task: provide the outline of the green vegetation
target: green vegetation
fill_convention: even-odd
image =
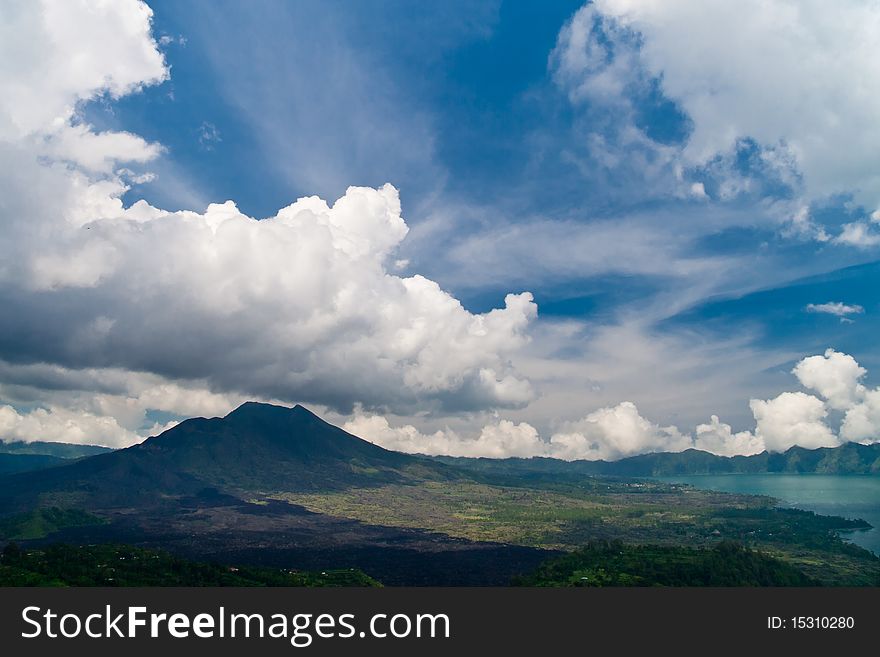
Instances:
[[[704,491],[685,486],[656,482],[592,479],[579,485],[551,484],[549,490],[530,486],[503,486],[472,482],[428,482],[418,486],[392,485],[317,493],[275,493],[272,497],[300,505],[312,511],[376,525],[427,529],[459,538],[574,551],[594,541],[620,541],[630,546],[655,545],[670,547],[712,548],[726,541],[734,541],[791,564],[810,577],[829,585],[874,585],[880,578],[880,559],[864,549],[841,540],[840,531],[869,527],[864,521],[818,515],[812,512],[774,507],[771,498]]]
[[[587,498],[572,498],[553,492],[487,485],[473,482],[456,482],[427,482],[420,485],[392,485],[315,494],[277,493],[271,497],[303,506],[309,510],[334,516],[354,519],[371,524],[396,527],[423,528],[464,539],[545,547],[567,547],[563,544],[553,539],[569,521],[582,518],[598,518],[604,506],[601,502]]]
[[[45,537],[64,528],[102,524],[105,520],[78,509],[62,509],[55,507],[37,509],[28,512],[0,518],[0,539],[15,540],[36,539]]]
[[[0,586],[223,586],[372,587],[382,585],[357,569],[304,572],[245,566],[235,567],[185,560],[161,551],[141,549],[123,545],[99,545],[76,547],[60,544],[40,549],[23,550],[11,542],[4,549],[0,558]]]
[[[548,560],[531,575],[516,579],[514,584],[522,586],[560,587],[583,586],[597,587],[620,586],[809,586],[820,584],[793,566],[767,555],[726,540],[709,549],[649,545],[633,546],[616,541],[598,541],[572,553]]]

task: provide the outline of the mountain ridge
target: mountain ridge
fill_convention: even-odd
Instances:
[[[61,465],[74,459],[123,453],[161,457],[176,452],[174,466],[196,475],[209,473],[209,478],[220,484],[235,483],[220,471],[224,465],[241,471],[249,469],[261,471],[254,479],[288,483],[290,461],[317,467],[326,480],[320,481],[317,472],[299,472],[302,482],[313,487],[332,484],[337,477],[324,466],[346,464],[357,479],[369,474],[389,474],[401,468],[451,466],[472,472],[512,474],[516,471],[543,475],[590,476],[602,475],[640,477],[699,474],[770,473],[880,474],[880,442],[869,446],[851,442],[840,446],[811,449],[795,446],[781,453],[764,452],[749,456],[721,456],[693,448],[679,452],[659,452],[636,455],[613,461],[565,461],[548,457],[508,458],[433,456],[392,451],[353,435],[327,422],[300,404],[290,407],[247,401],[222,417],[187,419],[162,433],[123,450],[112,450],[96,446],[37,442],[17,444],[0,441],[0,475]],[[350,485],[352,481],[335,481],[337,485]]]
[[[0,454],[32,455],[49,456],[61,459],[72,459],[85,457],[113,451],[114,449],[97,445],[41,441],[10,441],[0,439]]]
[[[517,470],[545,475],[555,474],[590,476],[596,475],[642,477],[700,474],[814,473],[819,474],[880,474],[880,443],[868,445],[850,442],[840,446],[811,449],[795,446],[781,453],[762,452],[751,456],[720,456],[693,448],[679,452],[661,452],[638,455],[614,461],[565,461],[545,457],[499,459],[439,456],[431,457],[440,462],[483,473],[513,472]]]

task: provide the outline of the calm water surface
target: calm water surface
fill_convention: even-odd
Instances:
[[[736,493],[768,495],[778,499],[785,505],[822,514],[864,519],[872,525],[874,529],[845,533],[844,537],[880,556],[880,476],[872,475],[771,474],[723,474],[719,475],[684,475],[657,478],[667,482],[686,483],[698,488]]]

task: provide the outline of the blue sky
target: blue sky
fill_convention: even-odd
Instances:
[[[831,348],[850,355],[868,372],[857,380],[876,386],[880,235],[880,189],[872,114],[874,69],[851,25],[869,25],[858,2],[838,10],[746,1],[736,12],[722,3],[572,2],[216,2],[152,0],[145,49],[157,48],[166,72],[117,92],[83,86],[69,122],[97,133],[125,131],[162,147],[157,154],[116,158],[134,173],[89,173],[91,183],[124,179],[123,206],[143,200],[164,212],[205,211],[209,204],[231,200],[244,217],[268,218],[303,196],[317,195],[331,203],[353,185],[376,188],[390,182],[397,190],[408,232],[382,253],[387,276],[425,276],[476,318],[504,305],[505,294],[531,292],[538,310],[519,346],[519,324],[493,358],[498,387],[507,375],[530,383],[531,393],[500,393],[486,402],[466,384],[429,398],[374,395],[334,380],[308,379],[315,396],[306,398],[299,383],[284,389],[259,380],[236,389],[231,371],[219,373],[155,355],[83,357],[35,354],[33,361],[65,368],[113,368],[205,389],[207,394],[313,402],[341,422],[373,413],[388,418],[390,431],[403,426],[470,437],[500,418],[549,436],[555,431],[587,436],[580,424],[595,411],[631,401],[657,431],[674,423],[684,436],[716,413],[736,431],[755,429],[750,401],[807,389],[790,372],[797,362]],[[0,395],[22,413],[50,404],[11,375]],[[140,431],[156,420],[186,416],[179,404],[159,409],[143,401]],[[100,308],[114,293],[68,292],[72,304]],[[464,382],[489,365],[468,361],[468,371],[450,377]],[[125,306],[111,323],[145,311]],[[243,269],[239,275],[252,281],[263,274]],[[231,336],[207,336],[227,346]],[[81,404],[82,394],[57,404]],[[665,433],[659,446],[675,444]]]
[[[695,222],[713,223],[712,214],[740,215],[727,227],[724,218],[700,233],[682,234],[680,257],[731,257],[761,272],[693,302],[656,326],[656,330],[730,331],[747,324],[756,342],[808,353],[829,344],[857,354],[867,364],[877,363],[876,267],[852,265],[876,262],[877,253],[783,237],[778,227],[739,217],[763,214],[762,200],[791,193],[775,189],[771,175],[755,174],[767,193],[725,204],[700,204],[630,192],[639,170],[586,175],[563,157],[561,151],[582,149],[577,137],[583,117],[605,108],[575,108],[553,81],[548,61],[562,26],[582,6],[578,1],[535,4],[510,2],[454,3],[432,6],[376,1],[359,3],[337,2],[184,3],[152,2],[155,34],[173,39],[163,49],[173,74],[170,81],[114,103],[94,105],[87,116],[98,125],[121,126],[169,148],[156,181],[131,188],[127,200],[142,198],[162,207],[191,207],[193,203],[233,199],[247,215],[266,217],[298,196],[317,194],[327,199],[341,196],[348,185],[377,186],[389,181],[400,189],[407,223],[415,230],[441,208],[464,208],[465,219],[455,218],[442,243],[452,245],[494,223],[512,225],[540,220],[579,223],[641,215],[690,214]],[[581,278],[572,272],[540,271],[512,278],[455,274],[456,265],[428,246],[412,250],[414,269],[425,272],[456,293],[474,312],[490,309],[510,286],[527,285],[546,317],[572,317],[600,322],[613,320],[616,308],[638,306],[668,288],[664,275],[595,271]],[[655,86],[637,99],[638,124],[659,141],[679,145],[687,140],[689,117]],[[805,313],[806,304],[840,300],[869,309],[851,325],[833,316]],[[830,198],[814,204],[822,225],[840,226],[853,212],[846,199]],[[750,170],[748,145],[735,163],[742,172]],[[218,139],[200,139],[203,124],[211,127]]]

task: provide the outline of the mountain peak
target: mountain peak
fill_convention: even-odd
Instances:
[[[291,407],[248,401],[221,418],[197,418],[185,421],[134,448],[133,458],[143,455],[156,460],[155,470],[175,470],[215,486],[252,490],[313,490],[368,485],[380,481],[399,481],[405,479],[402,469],[421,461],[413,456],[389,451],[355,436],[327,422],[301,405]]]
[[[319,417],[298,403],[292,407],[284,406],[262,402],[252,401],[246,401],[225,416],[226,419],[244,416],[251,417],[258,415],[269,417],[269,416],[294,415],[310,416],[319,419]]]

